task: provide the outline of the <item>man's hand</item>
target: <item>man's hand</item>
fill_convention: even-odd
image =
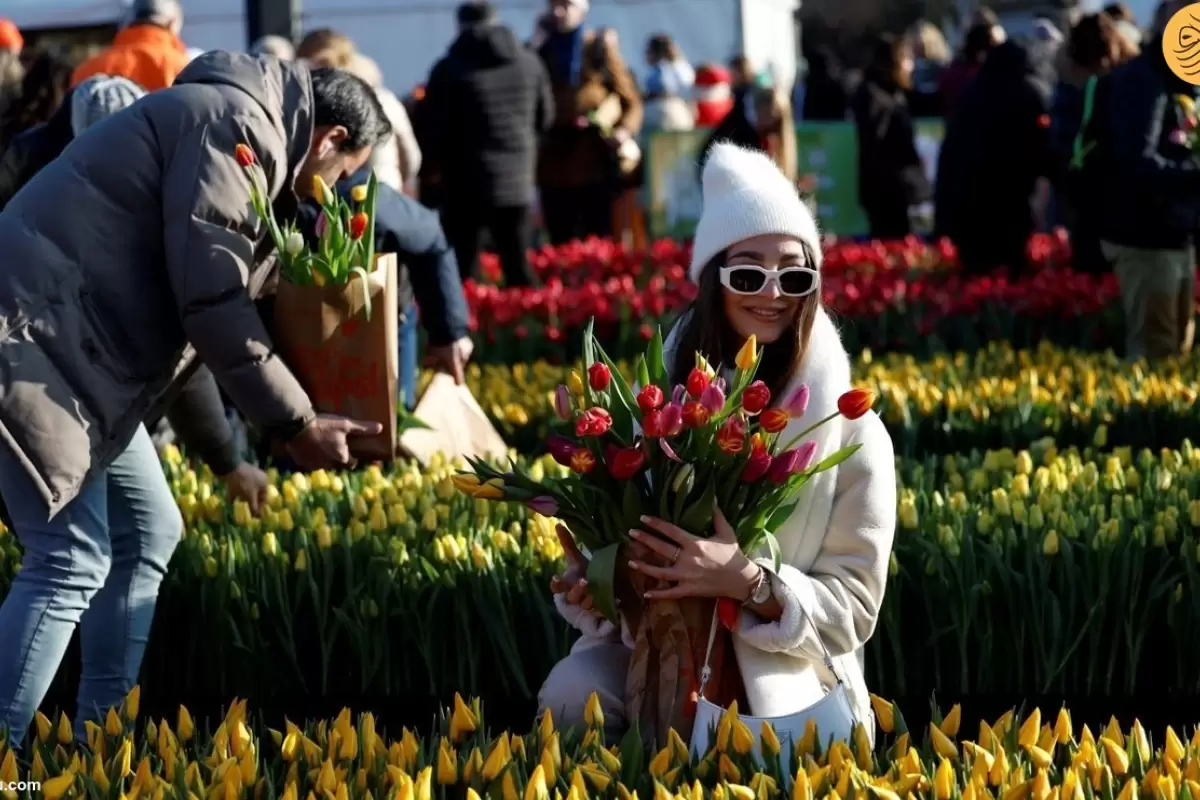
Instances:
[[[267,495],[269,484],[268,476],[264,471],[244,461],[231,472],[220,477],[225,484],[230,500],[242,500],[246,502],[251,512],[255,517],[259,516],[267,501]]]
[[[381,423],[358,421],[335,415],[320,414],[298,434],[286,443],[288,453],[302,468],[311,470],[326,469],[353,468],[355,462],[350,453],[348,438],[356,436],[371,436],[382,432]]]
[[[429,347],[427,361],[435,368],[451,375],[457,384],[461,385],[465,378],[465,368],[473,352],[473,343],[469,337],[463,337],[449,345]]]

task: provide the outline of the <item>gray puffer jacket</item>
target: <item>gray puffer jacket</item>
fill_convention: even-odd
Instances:
[[[89,129],[18,193],[0,215],[0,436],[21,460],[53,516],[124,449],[150,410],[197,354],[253,424],[293,431],[314,415],[309,397],[275,351],[253,301],[268,277],[270,244],[250,207],[246,176],[234,158],[237,143],[250,144],[264,168],[271,197],[295,204],[292,186],[312,138],[312,82],[304,67],[216,51],[193,60],[171,88],[154,93]]]

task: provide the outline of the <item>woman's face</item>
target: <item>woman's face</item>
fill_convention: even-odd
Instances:
[[[723,279],[721,286],[725,316],[741,339],[754,335],[760,344],[769,344],[778,340],[788,332],[806,298],[782,294],[778,280],[767,280],[756,294],[745,294],[736,292],[726,286]],[[750,266],[760,267],[770,273],[793,267],[808,266],[802,245],[796,237],[771,234],[746,239],[730,247],[725,267]],[[796,276],[805,281],[807,276]]]

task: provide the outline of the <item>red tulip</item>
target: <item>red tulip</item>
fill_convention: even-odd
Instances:
[[[683,407],[682,416],[682,420],[684,425],[690,428],[700,428],[707,424],[710,418],[710,414],[707,408],[697,401],[690,401]]]
[[[643,417],[641,426],[643,433],[646,438],[653,439],[661,438],[667,435],[664,423],[664,413],[660,410],[650,410]]]
[[[837,403],[839,413],[847,419],[852,420],[858,419],[871,410],[875,400],[874,392],[868,389],[857,388],[846,392],[839,397]]]
[[[603,391],[607,389],[611,382],[612,377],[609,369],[606,364],[599,362],[594,362],[588,369],[588,377],[591,388],[595,391]]]
[[[646,455],[643,449],[639,447],[633,448],[617,448],[611,445],[606,451],[606,457],[610,474],[617,480],[629,480],[645,466],[646,460]]]
[[[762,380],[754,380],[744,391],[742,397],[742,406],[747,413],[752,415],[757,414],[767,407],[771,398],[771,391]]]
[[[652,384],[644,387],[640,390],[636,398],[639,407],[643,413],[647,413],[661,407],[664,402],[664,392],[657,386]]]
[[[576,435],[582,437],[600,437],[611,428],[612,422],[611,416],[607,410],[597,407],[592,407],[582,413],[576,421]]]
[[[790,419],[790,415],[786,410],[778,408],[772,408],[763,412],[759,420],[760,426],[762,430],[768,433],[778,433],[785,429]]]
[[[352,239],[359,239],[363,236],[367,229],[369,224],[369,216],[364,212],[357,212],[351,217],[350,224],[350,231]]]
[[[689,374],[686,385],[688,393],[694,398],[699,398],[708,387],[711,381],[708,375],[698,368],[693,368]]]
[[[253,150],[247,145],[243,143],[240,143],[235,146],[235,158],[240,167],[247,168],[253,165],[256,160]]]
[[[773,460],[769,453],[764,449],[752,449],[751,455],[743,469],[740,479],[743,482],[751,483],[760,480],[768,471],[771,468]]]
[[[733,455],[743,452],[746,442],[746,424],[742,418],[735,416],[728,419],[718,430],[716,436],[716,441],[719,449],[726,454]]]
[[[596,460],[593,454],[587,448],[578,448],[572,455],[570,462],[570,468],[575,472],[579,474],[585,474],[591,471],[596,465]]]

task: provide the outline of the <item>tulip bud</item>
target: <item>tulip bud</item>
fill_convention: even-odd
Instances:
[[[757,355],[757,341],[755,335],[751,335],[745,342],[736,357],[735,362],[738,369],[745,371],[751,369],[754,365]]]
[[[240,143],[235,146],[235,158],[240,167],[248,168],[254,164],[256,160],[253,150],[247,145],[243,143]]]
[[[350,224],[350,234],[353,239],[360,239],[365,233],[369,224],[369,216],[364,212],[358,212],[351,217]]]
[[[323,205],[330,204],[333,200],[332,193],[328,186],[320,175],[314,175],[312,181],[312,198]]]
[[[368,188],[367,184],[360,184],[355,186],[350,190],[350,194],[353,201],[357,203],[362,203],[366,202],[368,195]]]
[[[800,459],[799,450],[793,449],[780,454],[775,458],[767,475],[767,479],[774,484],[784,484],[792,474]]]
[[[687,382],[687,392],[694,398],[699,398],[710,385],[710,377],[698,368],[693,368],[688,377]]]
[[[742,407],[749,414],[757,414],[763,411],[769,403],[771,398],[771,391],[762,380],[756,380],[747,386],[742,395]]]
[[[672,392],[672,402],[682,406],[685,399],[686,389],[683,385],[676,385]]]
[[[290,256],[296,256],[305,248],[305,241],[303,235],[298,231],[291,231],[287,236],[285,240],[285,252]]]
[[[812,464],[815,458],[817,451],[817,443],[811,439],[801,444],[795,451],[798,454],[796,462],[792,467],[791,474],[798,474],[807,470]]]
[[[574,442],[560,435],[552,435],[546,441],[547,450],[555,461],[562,466],[571,466],[571,460],[577,448]]]
[[[857,388],[846,392],[839,397],[837,403],[839,413],[848,420],[855,420],[863,416],[872,409],[875,399],[874,393],[868,389]]]
[[[773,408],[763,412],[758,422],[765,433],[778,433],[784,430],[788,424],[790,418],[787,410],[778,408]]]
[[[555,391],[554,400],[554,408],[556,416],[563,421],[567,421],[571,419],[572,411],[569,391],[566,385],[560,384]]]
[[[594,362],[588,369],[588,376],[589,384],[594,391],[603,391],[607,389],[611,382],[611,373],[607,365],[601,362]]]
[[[801,384],[790,396],[785,402],[784,407],[790,416],[795,418],[802,417],[806,412],[809,402],[810,392],[809,387],[805,384]]]
[[[657,386],[652,384],[642,388],[639,392],[636,399],[639,407],[644,414],[659,408],[663,405],[664,399],[664,395],[662,390]]]
[[[324,211],[322,210],[318,215],[314,227],[315,233],[318,238],[324,238],[328,230],[328,220]]]
[[[582,378],[580,374],[577,370],[572,370],[569,375],[567,384],[571,393],[577,396],[582,396],[584,392],[584,386]]]
[[[662,408],[662,423],[663,435],[668,437],[677,435],[682,431],[683,423],[683,406],[679,403],[673,402]]]
[[[554,517],[558,512],[558,505],[555,499],[549,496],[543,495],[534,498],[528,501],[526,505],[530,510],[547,517]]]
[[[699,399],[700,403],[708,412],[711,415],[719,413],[725,403],[725,398],[724,393],[718,385],[714,384],[710,384],[702,393]]]
[[[684,406],[682,415],[683,423],[690,428],[698,428],[702,427],[708,423],[710,417],[710,413],[706,407],[702,403],[695,401],[690,401]]]
[[[752,449],[751,455],[743,469],[740,480],[746,483],[752,483],[759,480],[771,469],[773,462],[772,456],[763,449]]]

